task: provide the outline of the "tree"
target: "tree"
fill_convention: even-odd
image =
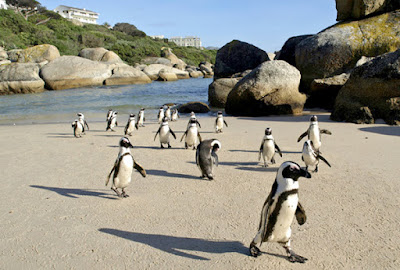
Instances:
[[[38,1],[34,0],[6,0],[6,4],[10,6],[15,9],[15,11],[21,15],[27,20],[29,16],[31,16],[37,13],[39,11],[38,10],[42,9],[41,5]]]
[[[113,30],[117,31],[122,32],[131,36],[136,37],[145,37],[146,35],[144,32],[137,29],[136,26],[132,25],[128,23],[118,23],[114,25]]]

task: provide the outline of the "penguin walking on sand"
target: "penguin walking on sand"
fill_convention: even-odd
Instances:
[[[318,116],[314,115],[310,118],[310,125],[308,129],[304,133],[300,135],[297,141],[298,142],[299,142],[307,135],[308,135],[308,139],[312,141],[315,149],[318,152],[320,152],[321,142],[321,134],[325,134],[332,135],[332,134],[329,130],[325,129],[320,129],[318,124],[317,117]]]
[[[187,127],[188,129],[191,123],[191,120],[194,119],[196,123],[199,127],[200,129],[201,127],[201,126],[197,119],[197,118],[194,112],[191,112]]]
[[[169,126],[168,123],[168,118],[165,116],[164,115],[163,121],[155,135],[154,140],[154,142],[156,138],[159,133],[159,138],[161,146],[161,148],[164,148],[163,144],[167,144],[169,149],[170,147],[171,149],[170,140],[170,133],[176,140],[176,136],[175,134]]]
[[[165,111],[165,117],[169,118],[167,119],[170,120],[171,120],[171,111],[170,106],[167,106],[166,110]]]
[[[134,167],[143,177],[146,177],[146,172],[144,168],[139,164],[135,161],[129,149],[134,147],[126,136],[120,139],[119,144],[120,148],[118,156],[111,171],[108,176],[105,185],[107,186],[112,174],[113,174],[112,181],[112,185],[111,189],[120,197],[130,197],[126,194],[125,189],[131,181],[131,176]],[[118,188],[121,188],[122,192],[119,191]]]
[[[180,118],[179,114],[177,109],[173,109],[175,110],[172,110],[171,121],[175,121],[174,122],[178,120],[178,118]]]
[[[200,143],[197,148],[196,153],[196,163],[201,172],[201,178],[207,177],[209,180],[213,180],[215,175],[214,174],[214,165],[218,167],[218,159],[217,152],[221,147],[221,143],[216,139],[208,139],[210,140],[205,140]]]
[[[164,117],[165,116],[164,109],[165,108],[161,107],[159,108],[158,117],[158,123],[161,124],[162,120]]]
[[[84,120],[84,115],[82,113],[78,113],[77,116],[78,116],[78,120],[81,124],[83,128],[82,133],[83,134],[85,134],[85,128],[86,126],[88,131],[89,129],[89,127],[85,119]]]
[[[73,123],[72,121],[73,132],[74,130],[74,135],[76,138],[80,138],[82,135],[84,128],[81,122],[77,119],[76,120],[75,119]]]
[[[331,166],[327,160],[318,152],[314,150],[313,143],[311,140],[307,140],[304,144],[303,146],[302,155],[302,159],[306,165],[306,169],[307,171],[309,166],[315,166],[315,170],[312,172],[318,172],[318,168],[319,160],[321,160],[325,162],[330,168]]]
[[[261,143],[260,149],[259,152],[259,156],[258,160],[260,161],[262,155],[264,163],[264,167],[268,167],[268,162],[270,162],[274,165],[276,163],[274,158],[275,152],[278,152],[281,157],[282,157],[282,153],[280,149],[276,143],[272,135],[272,129],[270,128],[266,128],[265,133],[265,135]]]
[[[185,142],[185,149],[188,149],[188,147],[193,147],[193,151],[194,150],[196,149],[196,145],[202,141],[201,135],[200,134],[198,130],[196,121],[193,119],[191,119],[191,123],[189,127],[182,136],[181,141],[180,139],[181,143],[183,139],[186,135]]]
[[[118,126],[117,117],[118,112],[117,111],[113,111],[111,116],[107,123],[106,131],[111,130],[111,131],[115,131],[114,128],[116,126]]]
[[[142,107],[138,114],[138,127],[144,127],[145,118],[144,113],[145,109],[143,108]]]
[[[109,109],[106,116],[106,122],[108,122],[110,118],[111,118],[113,114],[113,110],[111,109]]]
[[[135,115],[136,114],[130,114],[129,118],[124,130],[124,134],[127,135],[132,136],[132,134],[134,130],[134,128],[138,129],[138,125],[136,124]]]
[[[215,127],[216,133],[222,133],[223,125],[224,125],[224,123],[227,128],[228,126],[227,122],[223,119],[223,115],[221,111],[218,111],[217,116],[215,123]]]
[[[261,254],[260,249],[256,246],[265,242],[276,242],[282,245],[286,251],[289,261],[294,262],[304,263],[307,259],[294,253],[290,247],[291,237],[291,224],[295,215],[299,225],[303,225],[306,221],[306,215],[304,210],[299,201],[298,193],[299,185],[298,181],[299,177],[311,178],[311,174],[292,161],[285,161],[279,168],[273,185],[271,191],[264,204],[261,213],[261,217],[257,234],[251,243],[249,249],[251,256],[256,257]]]

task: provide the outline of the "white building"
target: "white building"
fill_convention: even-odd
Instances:
[[[184,38],[180,37],[173,37],[169,38],[168,42],[173,42],[177,44],[179,46],[183,46],[187,47],[190,46],[198,48],[202,47],[200,37],[188,36]]]
[[[8,6],[7,5],[5,0],[0,0],[0,9],[7,9]]]
[[[153,38],[151,39],[164,39],[164,35],[154,35],[149,37]]]
[[[56,8],[53,11],[57,13],[66,19],[77,20],[83,23],[96,24],[97,24],[97,20],[100,14],[89,10],[71,7],[61,5]]]

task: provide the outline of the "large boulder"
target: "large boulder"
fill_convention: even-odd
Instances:
[[[140,70],[126,64],[120,63],[119,64],[115,64],[113,69],[112,70],[112,75],[111,77],[106,79],[105,82],[106,85],[114,85],[137,84],[142,84],[151,83],[151,79],[143,72]]]
[[[74,88],[88,86],[96,86],[103,85],[105,80],[112,76],[110,65],[96,61],[92,61],[78,56],[61,56],[42,67],[40,74],[43,79],[46,83],[46,88],[53,90],[58,90],[70,88]]]
[[[115,52],[111,51],[107,51],[103,56],[101,60],[101,62],[114,63],[123,63],[123,61],[121,59]]]
[[[214,65],[213,65],[209,62],[202,62],[199,64],[199,68],[202,73],[203,73],[204,78],[212,78],[214,75]]]
[[[217,51],[214,73],[215,78],[228,78],[235,73],[242,72],[249,69],[254,69],[262,63],[270,60],[266,52],[248,43],[237,40],[234,40],[229,43],[225,45]]]
[[[168,66],[172,66],[171,62],[172,61],[166,58],[160,57],[147,57],[143,59],[142,58],[141,63],[146,65],[155,64],[160,64]]]
[[[152,80],[158,80],[160,71],[163,70],[165,70],[163,72],[175,73],[178,79],[186,79],[190,78],[189,74],[187,71],[183,71],[179,69],[174,68],[160,64],[152,64],[148,66],[146,66],[143,70],[143,72]]]
[[[157,80],[160,81],[174,81],[178,80],[178,79],[177,75],[169,70],[161,69],[159,72],[159,76]]]
[[[185,104],[178,106],[178,111],[181,113],[192,113],[190,112],[199,113],[206,113],[210,111],[210,109],[208,105],[202,102],[195,101],[197,102],[189,102]]]
[[[161,50],[161,56],[166,58],[166,59],[170,60],[172,65],[176,68],[183,70],[185,69],[187,64],[182,60],[177,57],[172,51],[170,48],[166,47],[162,47]]]
[[[8,55],[6,51],[5,51],[3,47],[0,47],[0,61],[7,60],[8,60]]]
[[[393,11],[400,8],[400,0],[336,0],[337,17],[337,21],[346,20],[357,20],[365,17],[369,15],[386,12]]]
[[[80,51],[78,56],[94,61],[98,61],[110,63],[121,63],[123,62],[117,54],[104,48],[100,47],[98,48],[87,48],[83,49]]]
[[[311,37],[305,39],[296,46],[295,59],[296,57],[296,66],[300,71],[302,75],[302,90],[307,93],[311,82],[315,79],[330,77],[346,72],[352,69],[358,60],[363,56],[371,57],[394,51],[400,48],[400,10],[388,13],[358,21],[340,23],[325,30]]]
[[[8,59],[12,62],[16,62],[18,61],[19,53],[23,50],[21,49],[15,49],[7,51],[8,57]]]
[[[34,63],[10,63],[12,64],[0,65],[0,95],[13,94],[34,93],[43,92],[45,83],[39,76],[40,65]]]
[[[252,71],[252,72],[238,82],[228,96],[225,108],[226,113],[238,116],[257,116],[283,114],[298,114],[302,113],[303,107],[307,97],[299,92],[299,87],[301,75],[297,69],[284,61],[277,60],[275,61],[268,61],[263,63]]]
[[[46,61],[51,61],[61,56],[58,50],[55,46],[47,44],[42,44],[44,45],[39,45],[22,50],[16,51],[17,53],[17,59],[16,61],[20,63],[38,63]]]
[[[310,37],[313,35],[300,35],[302,36],[297,36],[289,38],[284,44],[277,58],[277,60],[283,60],[296,67],[295,55],[295,51],[296,45],[305,39]]]
[[[349,79],[340,91],[336,99],[334,109],[331,115],[331,119],[337,121],[344,121],[358,123],[373,123],[374,119],[381,118],[385,120],[387,124],[400,124],[400,49],[395,52],[382,55],[360,66],[355,68],[351,74]]]
[[[222,108],[226,107],[225,106],[228,95],[234,87],[239,81],[239,78],[222,78],[214,80],[209,86],[208,93],[208,99],[210,106]]]

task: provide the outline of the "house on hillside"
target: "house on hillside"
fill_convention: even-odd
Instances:
[[[199,37],[189,36],[188,36],[184,38],[182,37],[172,37],[168,39],[169,42],[173,42],[175,43],[179,46],[183,46],[187,47],[190,46],[198,48],[202,47],[201,46],[201,41]]]
[[[0,0],[0,9],[7,9],[8,5],[7,7],[6,0]]]
[[[100,14],[93,11],[87,10],[84,7],[83,9],[65,6],[63,5],[59,5],[61,6],[56,7],[53,11],[57,13],[63,17],[67,19],[80,21],[80,22],[84,23],[93,24],[97,24],[97,20]]]

